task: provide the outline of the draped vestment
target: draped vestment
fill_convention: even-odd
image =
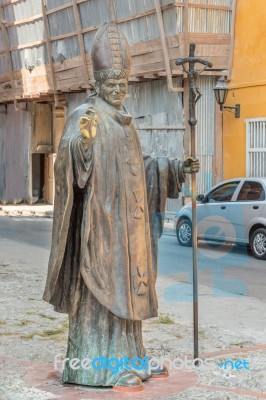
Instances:
[[[75,110],[68,119],[61,140],[55,165],[55,200],[52,244],[44,299],[54,305],[57,311],[69,313],[70,322],[68,358],[119,357],[142,357],[146,354],[142,343],[141,320],[157,316],[157,300],[155,286],[157,266],[158,240],[162,233],[166,198],[177,198],[184,178],[181,161],[160,157],[143,156],[135,126],[129,113],[123,106],[119,112],[99,97],[94,95],[88,98],[86,102]],[[64,373],[64,380],[68,382],[92,385],[113,385],[115,377],[108,371],[71,371],[67,366]],[[79,129],[79,119],[89,107],[93,108],[98,117],[97,133],[91,148],[85,151],[83,147]]]

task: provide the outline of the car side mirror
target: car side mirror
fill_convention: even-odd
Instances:
[[[200,194],[196,196],[196,200],[203,203],[206,202],[205,196],[202,194]]]

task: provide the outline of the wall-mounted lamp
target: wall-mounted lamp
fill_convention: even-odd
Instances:
[[[215,97],[217,102],[220,106],[220,110],[223,111],[224,108],[230,112],[234,112],[235,116],[235,118],[240,118],[240,104],[236,104],[235,106],[224,106],[228,92],[228,88],[224,78],[222,76],[217,82],[215,88],[214,86]]]

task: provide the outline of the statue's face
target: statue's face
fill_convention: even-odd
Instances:
[[[96,82],[96,87],[97,91],[102,99],[112,106],[117,109],[121,109],[120,108],[126,96],[128,83],[128,80],[125,78],[119,79],[113,78],[111,79],[107,79],[100,84],[100,83]]]

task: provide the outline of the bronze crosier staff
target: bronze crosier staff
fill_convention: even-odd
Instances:
[[[195,49],[196,45],[194,43],[190,43],[189,52],[189,58],[178,58],[175,63],[178,65],[182,65],[184,72],[187,73],[189,81],[189,118],[188,122],[190,126],[191,134],[191,157],[196,159],[196,131],[195,127],[197,123],[195,112],[196,104],[202,95],[201,91],[197,85],[197,76],[207,68],[211,68],[212,64],[209,62],[200,58],[195,57]],[[193,262],[193,321],[194,343],[194,359],[197,359],[199,354],[198,347],[198,275],[197,252],[197,223],[196,200],[196,174],[194,171],[192,174],[192,240]],[[201,64],[203,67],[197,71],[195,68],[195,64]],[[188,64],[189,68],[185,69],[185,64]]]

